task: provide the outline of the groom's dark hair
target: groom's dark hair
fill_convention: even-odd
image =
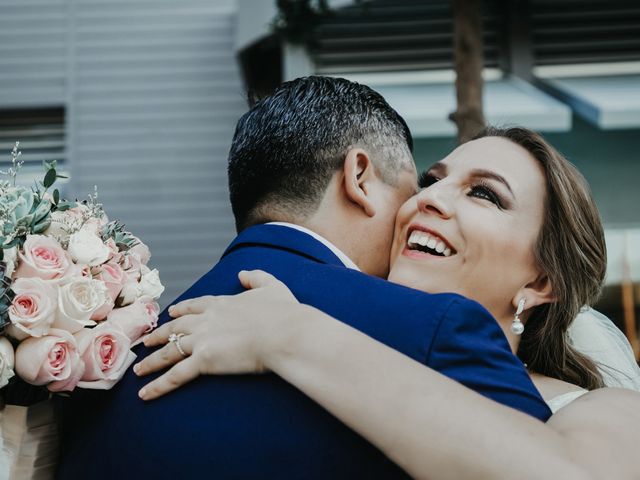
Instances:
[[[411,168],[413,143],[410,132],[403,118],[376,92],[367,86],[339,78],[310,76],[283,83],[272,95],[257,102],[238,122],[230,149],[228,166],[230,198],[238,232],[252,225],[279,219],[296,219],[305,218],[316,210],[334,173],[343,166],[346,153],[350,148],[359,147],[367,151],[380,177],[388,184],[395,185],[401,168]]]

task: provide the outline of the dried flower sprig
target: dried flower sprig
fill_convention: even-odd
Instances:
[[[12,166],[8,170],[4,171],[0,170],[1,175],[9,176],[11,179],[13,187],[16,183],[16,177],[24,162],[25,161],[20,159],[22,152],[18,150],[20,142],[17,141],[14,146],[11,153],[11,158]]]

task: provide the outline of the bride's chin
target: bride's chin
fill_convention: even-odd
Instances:
[[[421,275],[416,275],[416,272],[408,271],[407,269],[392,265],[388,277],[388,281],[407,287],[430,293],[436,293],[429,286],[425,285],[425,278]]]

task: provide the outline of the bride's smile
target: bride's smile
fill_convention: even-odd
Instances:
[[[408,229],[408,236],[406,248],[403,250],[402,255],[428,259],[433,257],[440,258],[445,258],[456,254],[457,252],[443,236],[437,232],[425,226],[416,223],[411,225]]]

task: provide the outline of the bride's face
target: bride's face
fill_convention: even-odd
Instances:
[[[431,167],[421,181],[422,190],[403,205],[397,215],[391,258],[390,281],[432,293],[455,292],[480,302],[497,318],[512,315],[514,298],[520,289],[536,279],[539,273],[534,262],[534,245],[542,223],[545,192],[545,178],[542,168],[526,150],[506,139],[497,137],[486,137],[462,145],[442,161]]]

